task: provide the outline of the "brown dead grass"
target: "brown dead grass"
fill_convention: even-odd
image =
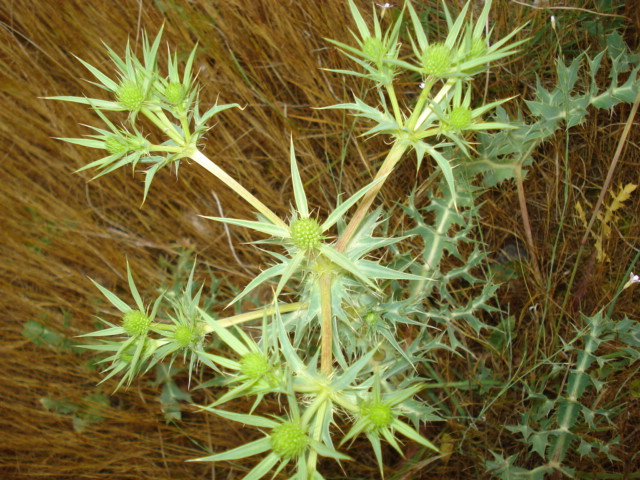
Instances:
[[[166,274],[156,258],[162,255],[174,261],[184,249],[196,252],[200,261],[233,285],[242,285],[260,268],[263,260],[256,248],[236,242],[237,264],[222,226],[198,218],[198,214],[220,215],[213,193],[219,197],[227,215],[249,219],[251,210],[216,180],[185,164],[178,179],[165,171],[158,175],[146,204],[141,209],[142,177],[123,171],[86,184],[91,174],[72,175],[73,171],[93,159],[92,152],[53,140],[57,136],[80,136],[94,119],[84,107],[39,99],[49,95],[97,95],[97,89],[84,81],[90,77],[73,55],[109,71],[102,41],[119,51],[144,28],[153,35],[165,21],[165,42],[185,53],[198,41],[200,48],[197,63],[204,104],[238,102],[247,108],[224,112],[207,138],[206,152],[281,215],[288,215],[290,188],[287,160],[290,134],[294,138],[312,207],[322,214],[330,209],[337,192],[352,193],[375,167],[387,147],[380,139],[365,143],[355,135],[352,118],[338,111],[312,109],[349,100],[352,91],[361,92],[361,83],[320,69],[349,65],[322,37],[349,40],[345,1],[297,2],[267,0],[185,1],[46,2],[3,2],[0,6],[0,136],[2,148],[0,203],[1,361],[3,368],[0,384],[0,477],[5,478],[237,478],[252,461],[211,466],[183,462],[203,454],[199,445],[220,450],[238,445],[255,434],[235,424],[188,410],[180,425],[166,425],[147,377],[113,396],[103,421],[81,434],[74,433],[70,418],[46,411],[38,400],[46,396],[77,401],[89,391],[112,392],[114,382],[95,387],[100,375],[86,366],[91,356],[29,344],[21,333],[25,322],[34,318],[67,337],[92,331],[95,313],[109,314],[87,276],[125,296],[124,264],[127,257],[140,284],[148,287],[150,296]],[[565,161],[562,137],[542,147],[525,186],[539,258],[551,286],[551,317],[557,319],[583,228],[567,220],[553,266],[550,240],[558,230],[564,169],[571,168],[570,205],[584,197],[595,201],[630,108],[626,105],[592,117],[572,135],[571,156]],[[555,40],[544,35],[548,14],[502,0],[494,11],[497,35],[526,20],[541,39],[512,62],[496,71],[487,86],[492,95],[530,94],[535,74],[547,74],[536,65],[551,65]],[[430,434],[448,433],[464,454],[420,465],[405,478],[469,478],[480,475],[479,461],[490,456],[488,448],[517,451],[518,445],[497,445],[504,419],[513,413],[512,405],[498,403],[487,423],[474,433],[464,432],[454,423],[429,430]],[[579,310],[589,315],[611,298],[638,244],[640,203],[636,194],[625,210],[625,224],[606,244],[612,263],[579,269]],[[483,217],[487,243],[497,250],[509,236],[523,238],[515,187],[506,185],[487,194]],[[527,275],[503,287],[503,305],[510,304],[522,339],[536,331],[539,322],[527,308],[540,302],[545,291]],[[638,128],[634,128],[613,183],[639,182]],[[350,478],[376,478],[377,472],[372,456],[356,446],[351,453],[357,460],[344,466]],[[415,169],[408,161],[385,190],[388,207],[412,186]],[[582,49],[592,42],[577,21],[566,15],[560,39]],[[638,451],[637,420],[622,415],[623,452]],[[626,292],[618,302],[617,315],[637,314],[637,290]],[[560,328],[569,330],[578,316],[568,311]],[[328,478],[345,478],[338,466],[327,465]],[[234,242],[250,241],[246,231],[232,229]],[[629,25],[628,40],[637,46],[637,26]],[[403,466],[403,460],[390,458],[390,473]],[[629,376],[620,375],[615,384],[622,386]],[[197,401],[206,401],[203,393],[196,393]],[[614,468],[635,468],[629,463]]]

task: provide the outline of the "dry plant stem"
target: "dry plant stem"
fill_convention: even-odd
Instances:
[[[602,205],[612,179],[614,171],[617,165],[636,114],[640,103],[640,93],[639,93],[633,105],[619,141],[610,166],[604,183],[592,215],[581,242],[581,246],[587,245],[586,244],[588,237]]]
[[[288,225],[283,221],[270,209],[230,176],[207,157],[196,149],[190,156],[190,158],[214,175],[242,197],[247,202],[274,224],[283,227],[288,230]]]
[[[621,154],[638,109],[640,105],[640,92],[633,105],[621,136],[619,140],[610,166],[604,183],[592,215],[583,237],[582,237],[567,290],[567,293],[564,298],[561,311],[563,316],[566,311],[566,307],[572,290],[574,280],[591,230],[604,201],[604,197],[609,188],[613,175]]]
[[[333,340],[332,321],[331,294],[331,272],[322,273],[320,280],[321,310],[321,371],[323,375],[328,376],[331,374],[333,361],[332,356],[332,338]]]
[[[526,200],[522,177],[522,171],[519,167],[516,171],[516,180],[518,196],[522,217],[526,240],[528,245],[534,276],[538,284],[542,285],[543,281],[534,244]]]

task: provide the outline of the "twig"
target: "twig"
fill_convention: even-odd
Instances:
[[[630,113],[619,141],[610,166],[604,183],[601,190],[600,195],[595,206],[590,220],[581,242],[581,246],[585,245],[591,230],[596,219],[610,185],[614,171],[617,165],[637,111],[640,104],[640,91],[633,105]]]

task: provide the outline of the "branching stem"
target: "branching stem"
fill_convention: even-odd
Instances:
[[[381,181],[376,185],[361,199],[357,209],[345,230],[338,240],[336,247],[336,251],[343,252],[367,213],[372,203],[385,182]],[[391,173],[406,151],[409,145],[404,142],[396,142],[392,147],[375,177],[374,181],[387,176]]]
[[[270,221],[274,224],[289,229],[288,225],[282,220],[269,208],[252,194],[245,188],[207,157],[198,150],[194,150],[190,157],[194,161],[207,170],[232,189],[260,213],[266,217]]]

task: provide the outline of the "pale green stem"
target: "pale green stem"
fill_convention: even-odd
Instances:
[[[437,255],[442,251],[443,236],[445,232],[445,228],[449,221],[449,218],[455,205],[455,198],[451,198],[447,204],[445,212],[440,218],[438,224],[434,226],[436,234],[430,245],[425,245],[425,249],[428,248],[429,252],[423,263],[420,274],[423,279],[417,281],[411,288],[413,296],[420,292],[425,296],[429,296],[431,287],[435,283],[433,279],[428,278],[429,273],[434,272],[437,264],[436,259]]]
[[[595,359],[593,354],[597,349],[600,343],[601,328],[599,323],[590,325],[590,331],[586,338],[584,350],[579,352],[576,367],[570,372],[567,387],[567,395],[565,401],[567,401],[565,408],[559,409],[558,420],[558,427],[557,431],[560,432],[552,448],[551,461],[559,465],[563,460],[565,456],[568,443],[573,437],[571,430],[575,425],[575,420],[577,417],[577,411],[583,407],[578,403],[578,399],[581,393],[590,382],[589,376],[586,372]]]
[[[394,116],[397,123],[402,128],[403,123],[401,111],[399,105],[395,92],[392,82],[384,85],[386,89],[393,108]]]
[[[357,210],[336,245],[336,249],[340,252],[344,251],[348,243],[364,218],[375,198],[385,182],[381,181],[366,194],[360,202]],[[418,130],[423,123],[434,110],[430,107],[423,108],[427,100],[433,81],[429,80],[422,92],[419,98],[415,108],[407,124],[406,128],[413,131]],[[377,180],[391,173],[406,151],[409,147],[408,143],[396,141],[386,157],[375,178]],[[444,99],[456,82],[456,79],[450,79],[441,89],[433,100],[434,103],[439,103]]]
[[[164,124],[174,132],[174,134],[180,138],[179,145],[185,146],[189,144],[188,139],[188,134],[189,136],[188,129],[184,130],[182,134],[179,132],[174,124],[166,115],[163,109],[158,109],[155,113],[157,114],[161,122]]]
[[[329,400],[329,395],[326,388],[325,388],[320,391],[314,401],[306,409],[301,419],[301,424],[305,425],[309,424],[314,416],[318,416],[316,412],[320,411],[322,407],[326,405],[327,400]],[[322,422],[319,423],[322,424]]]
[[[342,235],[339,238],[335,248],[338,252],[343,252],[367,213],[370,207],[385,182],[381,181],[376,185],[362,198],[357,209]],[[396,142],[392,147],[375,177],[374,181],[382,178],[391,173],[396,165],[401,159],[409,146],[403,142]]]
[[[279,304],[281,305],[267,307],[218,320],[217,324],[223,327],[228,327],[264,317],[266,315],[271,315],[278,311],[282,313],[286,313],[302,309],[306,309],[309,305],[305,302],[294,302],[296,303]],[[205,327],[205,333],[210,333],[215,330],[211,327]]]
[[[320,279],[322,340],[321,347],[321,372],[327,376],[332,370],[332,336],[331,285],[331,279],[330,274],[326,274]],[[374,200],[384,184],[383,179],[361,199],[357,209],[343,233],[338,240],[335,247],[338,252],[343,252],[365,217]],[[401,159],[409,147],[409,143],[396,141],[378,171],[374,180],[382,179],[390,174]],[[431,81],[423,90],[408,124],[408,128],[417,129],[432,112],[432,107],[425,108],[417,118],[416,112],[422,110],[430,91],[433,82]],[[442,88],[433,101],[437,103],[443,100],[456,82],[451,78]],[[391,92],[392,88],[387,90]]]
[[[333,362],[332,351],[332,342],[333,338],[332,321],[331,288],[331,278],[332,274],[329,272],[323,274],[319,280],[320,288],[321,314],[321,373],[326,376],[331,375]]]
[[[327,397],[322,395],[318,399],[322,402],[319,406],[316,415],[316,422],[314,426],[314,430],[312,436],[313,439],[321,443],[322,429],[322,418],[324,417],[327,406]],[[317,461],[318,456],[316,451],[312,449],[309,453],[307,464],[308,468],[308,473],[311,474],[316,471]]]
[[[155,110],[151,110],[145,107],[139,111],[144,115],[166,135],[174,141],[179,145],[184,146],[184,138],[177,132],[175,128],[163,113],[161,109]],[[162,113],[164,120],[159,117],[159,113]]]
[[[331,273],[324,273],[320,280],[321,310],[321,333],[322,337],[321,344],[321,372],[327,376],[332,372],[332,344],[333,340],[332,321],[331,292]],[[340,252],[344,251],[349,241],[355,233],[380,189],[385,181],[381,181],[366,194],[345,230],[338,240],[335,249]],[[403,143],[395,143],[386,158],[376,176],[376,180],[384,177],[390,173],[406,151],[407,145]]]
[[[175,146],[169,146],[155,145],[149,148],[150,153],[151,152],[163,152],[176,153],[180,152],[184,150],[183,147]]]
[[[339,405],[349,412],[355,412],[358,410],[358,406],[355,404],[350,402],[341,395],[337,394],[336,394],[331,397],[331,398],[333,402]]]
[[[197,163],[215,176],[233,190],[265,217],[274,224],[289,229],[288,225],[282,220],[271,210],[240,184],[212,161],[198,150],[194,150],[189,157]]]
[[[303,383],[298,384],[294,383],[292,388],[294,392],[308,395],[313,394],[318,394],[323,391],[325,387],[317,384],[307,385]],[[309,379],[315,383],[316,377]],[[296,378],[305,378],[300,376],[299,376]]]
[[[177,118],[179,119],[181,127],[184,133],[185,143],[189,144],[191,140],[190,126],[188,121],[187,114],[181,106],[177,113]]]
[[[424,103],[427,99],[427,95],[423,96],[421,95],[414,111],[414,114],[419,111],[420,113],[416,121],[413,115],[408,123],[407,128],[416,131],[420,129],[422,125],[433,112],[433,108],[429,106],[423,109]],[[448,80],[438,93],[433,99],[433,103],[439,104],[454,86],[457,80],[452,78]]]
[[[419,96],[415,106],[410,117],[407,122],[406,126],[408,130],[414,131],[419,116],[423,109],[425,104],[429,97],[431,89],[435,83],[435,79],[430,78],[425,81],[425,84]]]

